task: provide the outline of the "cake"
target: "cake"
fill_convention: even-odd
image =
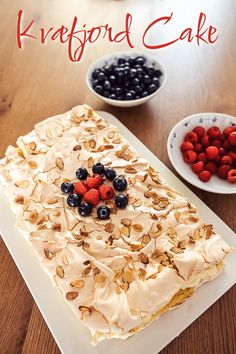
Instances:
[[[179,305],[194,293],[196,289],[204,283],[212,280],[219,275],[224,265],[225,256],[230,252],[231,248],[214,230],[213,226],[205,223],[199,216],[197,210],[184,197],[165,182],[158,172],[151,167],[148,161],[139,154],[119,132],[117,128],[102,118],[86,105],[74,107],[70,112],[49,118],[37,124],[32,132],[17,139],[17,147],[9,146],[4,157],[0,162],[1,185],[9,200],[12,209],[16,216],[16,226],[38,255],[41,265],[74,313],[91,331],[93,344],[110,337],[125,339],[144,328],[163,313]],[[61,190],[61,183],[76,181],[75,171],[80,167],[85,167],[92,176],[92,166],[98,162],[114,169],[118,175],[124,176],[128,183],[125,193],[128,198],[128,206],[122,209],[117,208],[113,198],[99,203],[92,211],[91,215],[84,217],[80,215],[77,208],[70,207],[67,203],[67,196]],[[110,209],[110,217],[106,220],[100,220],[97,216],[97,208],[103,203]],[[104,181],[108,186],[112,186],[112,181]]]

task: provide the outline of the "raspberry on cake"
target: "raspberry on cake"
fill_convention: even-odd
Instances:
[[[223,267],[225,257],[231,250],[214,228],[201,219],[195,207],[164,181],[157,171],[152,168],[147,160],[140,155],[119,132],[117,128],[102,118],[89,107],[85,105],[76,107],[66,113],[49,118],[37,124],[32,132],[17,139],[17,147],[8,146],[6,157],[0,161],[0,171],[1,183],[16,215],[17,225],[38,255],[42,266],[75,314],[91,331],[94,343],[112,337],[125,339],[139,331],[168,310],[180,304],[194,293],[198,287],[219,275]],[[186,150],[188,158],[200,172],[202,163],[198,164],[194,150]],[[191,144],[197,142],[204,132],[197,131],[187,138]],[[229,165],[221,165],[218,172],[226,179],[225,170]],[[209,177],[210,171],[201,171],[204,180]],[[236,179],[234,171],[230,176],[232,184]]]

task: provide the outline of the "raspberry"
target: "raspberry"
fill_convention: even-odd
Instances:
[[[197,155],[194,151],[190,150],[188,150],[184,153],[183,157],[185,162],[189,164],[190,164],[196,161],[197,157]]]
[[[222,133],[219,137],[219,140],[223,142],[224,141],[226,140],[226,135]]]
[[[216,126],[212,126],[214,127],[209,128],[207,132],[208,135],[212,138],[216,138],[220,136],[221,134],[220,129]]]
[[[89,188],[95,188],[95,189],[99,188],[99,186],[103,183],[103,179],[101,175],[95,175],[92,177],[87,177],[86,181]]]
[[[233,146],[236,146],[236,131],[232,132],[231,132],[228,137],[229,144]]]
[[[231,126],[226,128],[223,130],[223,133],[227,136],[231,133],[235,131],[236,131],[236,127],[235,126]]]
[[[224,156],[226,154],[226,150],[222,147],[220,148],[219,149],[219,154],[220,156]]]
[[[211,173],[209,171],[205,170],[202,170],[204,171],[200,172],[198,176],[200,180],[204,182],[208,182],[211,178]]]
[[[233,160],[230,156],[224,155],[226,156],[221,157],[220,164],[223,165],[232,165],[233,161]]]
[[[193,129],[193,133],[194,132],[197,134],[199,138],[203,137],[205,134],[205,128],[201,126],[197,126]]]
[[[212,174],[214,174],[216,170],[216,168],[217,168],[215,163],[211,161],[207,163],[206,162],[205,169],[206,170],[208,171]]]
[[[188,132],[185,136],[184,140],[187,141],[192,142],[190,143],[194,144],[198,142],[198,135],[194,132],[190,131],[192,132]]]
[[[93,206],[97,205],[100,201],[100,195],[97,189],[92,188],[84,194],[84,200],[88,203]]]
[[[222,147],[222,143],[219,139],[215,139],[212,141],[212,145],[218,147],[216,148],[221,148]]]
[[[231,183],[236,183],[236,169],[232,169],[228,172],[227,176],[227,180]]]
[[[230,166],[228,165],[221,165],[217,170],[217,174],[219,178],[224,179],[228,178],[227,177],[227,175],[230,169]]]
[[[202,144],[198,143],[194,145],[194,151],[198,153],[199,153],[203,151],[203,147]]]
[[[208,135],[204,135],[201,139],[201,141],[202,145],[206,147],[210,145],[209,138],[209,136]]]
[[[79,182],[74,182],[74,189],[76,194],[83,195],[88,191],[88,187],[86,183],[82,181],[77,181]]]
[[[228,153],[228,157],[229,155],[232,159],[233,160],[235,161],[236,159],[236,152],[231,151],[229,152]]]
[[[206,155],[209,160],[213,160],[214,159],[218,156],[219,152],[217,147],[215,146],[210,146],[206,148]]]
[[[188,150],[193,150],[193,144],[190,142],[188,141],[186,141],[182,143],[180,147],[181,151],[184,152]]]
[[[193,164],[192,165],[191,167],[194,173],[199,174],[202,170],[203,172],[204,166],[204,165],[203,161],[199,161]]]
[[[198,161],[201,161],[206,162],[206,154],[207,153],[203,152],[199,154],[198,155]]]
[[[99,188],[99,192],[102,200],[107,200],[112,198],[114,193],[114,191],[112,187],[105,185],[101,185]]]
[[[228,150],[232,147],[231,146],[230,144],[228,140],[229,139],[225,140],[223,144],[223,149],[224,147],[227,151]]]
[[[217,164],[219,164],[221,159],[219,155],[215,157],[213,161]]]

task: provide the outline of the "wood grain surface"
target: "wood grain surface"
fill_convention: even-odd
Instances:
[[[211,111],[236,115],[236,47],[235,43],[236,29],[236,2],[232,0],[208,0],[204,1],[125,0],[121,1],[109,0],[46,0],[16,1],[0,0],[1,19],[0,24],[0,151],[2,157],[7,146],[15,143],[17,137],[30,131],[37,122],[51,115],[63,112],[80,103],[87,103],[96,109],[108,111],[116,116],[152,151],[172,170],[166,151],[166,140],[171,127],[184,116],[195,113]],[[42,26],[46,28],[63,24],[70,24],[74,15],[78,16],[81,26],[84,22],[89,26],[108,23],[116,29],[123,29],[125,13],[130,12],[133,16],[132,34],[136,46],[135,50],[142,49],[140,38],[145,27],[156,18],[174,12],[173,24],[166,28],[166,35],[180,34],[180,30],[190,25],[196,28],[199,13],[203,10],[207,15],[207,22],[216,26],[219,31],[219,39],[214,46],[182,43],[154,52],[149,51],[160,59],[167,68],[168,78],[165,89],[147,104],[137,108],[127,109],[118,109],[104,104],[92,95],[86,87],[85,80],[86,70],[93,60],[109,52],[128,49],[126,43],[110,44],[104,40],[98,40],[94,45],[87,48],[81,63],[72,63],[67,59],[67,47],[55,42],[42,45],[37,40],[25,40],[23,50],[18,50],[16,43],[16,20],[19,9],[23,9],[25,23],[35,18],[35,31]],[[2,240],[0,240],[0,354],[7,354],[53,354],[60,352],[23,280]],[[165,354],[205,353],[210,354],[236,354],[236,288],[235,286],[160,353]],[[236,232],[236,195],[220,195],[204,192],[190,186],[191,189]],[[153,34],[150,40],[154,43],[161,37],[160,33]]]

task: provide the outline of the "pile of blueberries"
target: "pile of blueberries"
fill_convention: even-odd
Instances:
[[[100,95],[110,99],[119,100],[131,100],[143,98],[157,91],[160,86],[160,77],[162,74],[161,70],[155,68],[153,64],[152,66],[146,64],[146,58],[139,56],[134,58],[126,57],[121,57],[109,65],[105,65],[101,68],[97,68],[92,72],[91,81],[94,91]]]
[[[92,205],[86,202],[82,202],[82,196],[76,193],[75,192],[74,184],[71,182],[63,182],[61,185],[61,191],[64,193],[69,194],[67,198],[67,202],[69,206],[74,207],[78,207],[78,211],[81,216],[85,217],[90,215],[92,211]],[[117,176],[115,171],[112,167],[105,168],[103,164],[99,163],[93,165],[92,170],[95,175],[101,175],[107,178],[107,180],[112,181],[114,189],[119,192],[126,190],[128,184],[126,179],[122,176]],[[128,199],[127,195],[120,193],[115,196],[115,202],[116,206],[120,209],[124,209],[128,204]],[[99,219],[104,220],[110,218],[110,209],[106,205],[102,205],[97,208],[97,215]],[[76,176],[78,180],[85,181],[89,174],[86,168],[79,168],[76,172]]]

